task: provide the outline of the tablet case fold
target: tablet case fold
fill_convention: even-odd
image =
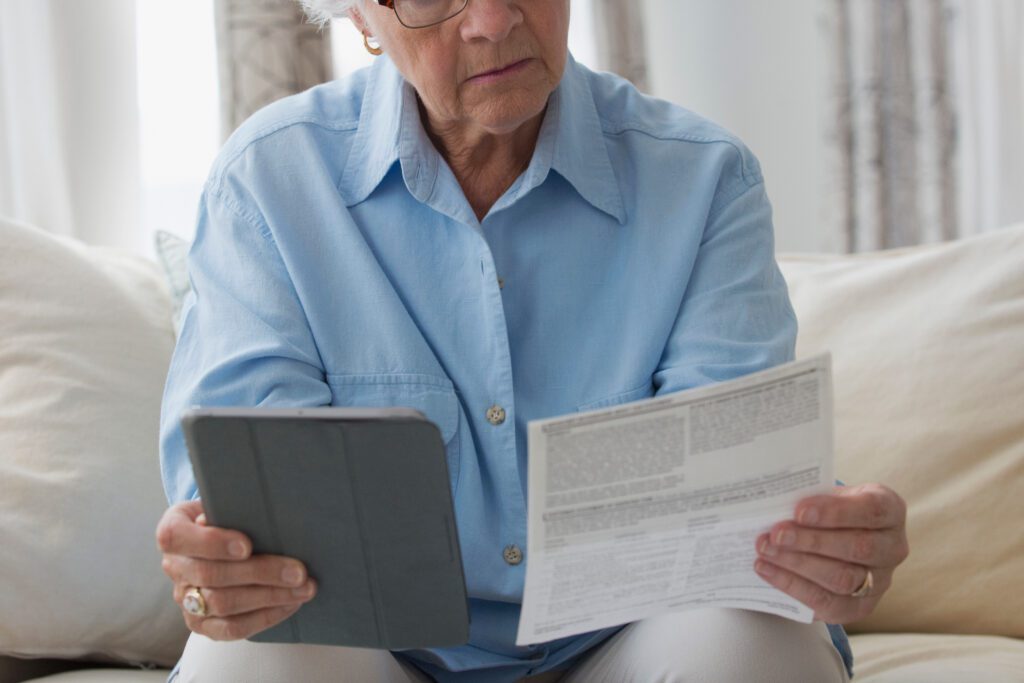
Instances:
[[[303,416],[253,415],[259,409],[211,409],[188,410],[181,421],[208,524],[243,531],[253,542],[253,554],[277,554],[301,559],[318,585],[318,595],[285,620],[247,639],[256,642],[303,643],[393,649],[455,646],[468,641],[469,612],[443,441],[437,426],[417,412],[399,408],[372,409],[377,418],[345,419],[346,414],[368,414],[367,409],[336,408],[306,409]]]

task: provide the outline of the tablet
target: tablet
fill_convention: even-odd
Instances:
[[[301,560],[318,584],[318,594],[287,619],[247,639],[256,642],[301,643],[391,649],[455,646],[469,641],[469,610],[444,444],[437,426],[416,409],[400,407],[230,408],[187,409],[182,417],[184,436],[207,520],[213,526],[236,529],[250,537],[254,554],[280,554]]]

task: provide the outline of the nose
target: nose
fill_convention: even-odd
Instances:
[[[481,38],[493,42],[499,42],[505,39],[514,27],[523,22],[523,16],[517,1],[501,0],[471,0],[465,10],[466,15],[461,23],[461,33],[463,40],[468,41]]]

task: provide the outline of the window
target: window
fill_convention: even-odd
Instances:
[[[217,64],[214,30],[213,0],[182,0],[172,3],[137,0],[137,37],[142,205],[142,229],[148,236],[159,228],[191,240],[194,233],[197,206],[203,184],[220,145]]]

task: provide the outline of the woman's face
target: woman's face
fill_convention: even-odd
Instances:
[[[416,90],[429,116],[432,128],[476,128],[495,134],[511,132],[543,111],[549,96],[560,80],[566,63],[569,14],[569,0],[472,0],[460,14],[432,27],[413,29],[403,27],[393,11],[370,0],[349,11],[359,30],[377,39],[404,77]],[[502,73],[481,75],[512,66]]]

